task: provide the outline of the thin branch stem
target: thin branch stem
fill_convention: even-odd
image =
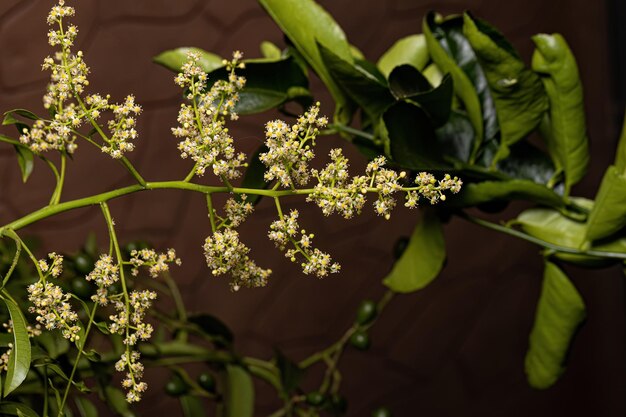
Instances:
[[[567,253],[585,256],[599,257],[622,260],[626,260],[626,253],[592,250],[582,250],[574,248],[551,243],[527,234],[511,227],[498,224],[482,219],[474,217],[464,212],[456,212],[457,216],[467,221],[489,229],[498,231],[505,234],[516,237],[535,244],[541,247],[557,252]]]

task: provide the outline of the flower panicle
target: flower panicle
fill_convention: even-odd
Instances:
[[[338,273],[341,268],[340,264],[333,261],[329,254],[323,252],[312,246],[314,234],[307,234],[306,230],[300,228],[298,222],[299,212],[296,210],[292,210],[289,214],[271,224],[268,236],[281,251],[286,251],[284,255],[293,262],[300,261],[303,273],[307,274],[312,274],[322,278],[332,273]],[[289,245],[290,249],[286,250]]]
[[[227,80],[216,80],[208,89],[207,76],[199,65],[200,55],[193,51],[188,54],[187,62],[182,66],[181,71],[175,78],[175,83],[187,91],[187,98],[191,104],[182,103],[178,115],[179,126],[172,128],[173,135],[181,140],[177,146],[183,159],[190,158],[195,162],[195,174],[200,176],[204,175],[207,169],[211,169],[215,175],[223,179],[232,180],[241,176],[240,169],[246,166],[246,154],[235,151],[234,142],[226,125],[226,117],[236,121],[238,116],[234,109],[239,99],[239,93],[245,85],[245,78],[236,74],[236,69],[244,68],[241,52],[235,51],[232,61],[225,61],[225,68],[228,73]]]
[[[47,21],[51,28],[48,34],[48,41],[51,46],[61,48],[51,56],[46,57],[42,65],[42,70],[50,71],[50,81],[43,99],[44,106],[52,115],[51,120],[40,119],[35,121],[31,127],[24,128],[20,136],[20,142],[38,154],[54,150],[73,154],[77,148],[78,129],[86,123],[96,125],[97,121],[104,112],[113,111],[113,119],[108,122],[110,136],[101,135],[104,142],[100,149],[115,159],[120,159],[125,153],[134,150],[133,140],[139,137],[135,129],[136,117],[141,111],[141,107],[135,103],[135,96],[129,95],[122,104],[109,103],[110,95],[84,94],[89,84],[88,76],[91,71],[84,60],[82,51],[72,52],[79,29],[74,25],[64,23],[65,18],[74,16],[75,12],[74,7],[66,6],[64,0],[59,0],[49,13]]]
[[[162,273],[169,271],[169,265],[174,264],[180,266],[182,263],[181,259],[177,257],[175,249],[169,248],[165,253],[158,253],[153,249],[146,249],[134,250],[130,252],[131,257],[130,262],[132,266],[131,273],[134,276],[138,276],[140,267],[147,267],[149,274],[152,278],[157,278]]]

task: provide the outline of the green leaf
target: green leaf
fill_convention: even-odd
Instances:
[[[8,368],[4,385],[3,396],[5,397],[21,385],[28,373],[30,367],[31,357],[31,347],[27,329],[27,323],[17,303],[3,290],[0,296],[8,308],[11,319],[13,323],[13,349],[9,359]]]
[[[98,417],[98,411],[96,407],[93,403],[83,396],[76,396],[74,400],[75,400],[77,411],[78,409],[80,417]]]
[[[474,130],[471,123],[465,114],[456,110],[452,110],[447,122],[442,126],[436,130],[437,141],[439,142],[442,153],[448,157],[454,158],[461,162],[465,163],[469,162],[471,156],[472,148],[475,138]]]
[[[534,324],[529,339],[529,348],[525,360],[525,369],[529,383],[533,388],[544,389],[552,386],[564,371],[564,364],[570,344],[577,329],[585,317],[585,305],[579,293],[563,272],[554,264],[546,261],[541,294],[537,307]]]
[[[395,68],[389,76],[389,87],[395,97],[399,100],[405,100],[416,104],[428,114],[436,128],[444,125],[449,118],[451,110],[453,94],[453,81],[449,74],[446,74],[439,85],[433,88],[428,80],[416,69],[408,65],[404,65]]]
[[[473,19],[467,12],[463,17],[464,21],[463,32],[470,43],[484,72],[495,105],[498,123],[500,127],[500,146],[492,162],[494,164],[508,155],[510,146],[526,136],[538,126],[549,105],[543,84],[537,75],[526,67],[512,47],[500,33],[482,21]]]
[[[523,211],[513,223],[521,226],[522,230],[532,236],[553,244],[577,250],[584,248],[587,224],[573,220],[554,210],[546,208],[534,208]],[[562,252],[558,252],[553,255],[558,259],[582,266],[596,267],[607,266],[615,263],[619,260]],[[591,250],[626,253],[626,237],[613,240],[605,240],[600,243],[586,248]],[[589,210],[593,210],[593,201],[576,197],[576,204]]]
[[[179,396],[179,399],[184,417],[202,417],[206,416],[206,408],[201,398],[189,395]]]
[[[282,55],[280,48],[273,43],[268,41],[263,41],[260,45],[260,51],[262,55],[266,58],[276,60],[280,59]]]
[[[606,171],[595,199],[595,205],[589,216],[588,226],[586,236],[587,240],[598,240],[614,234],[626,225],[626,176],[623,172],[619,172],[616,166],[610,166]]]
[[[60,337],[52,332],[44,332],[35,339],[37,343],[41,345],[52,359],[55,359],[60,356],[68,352],[70,345],[68,340],[64,338]]]
[[[514,178],[527,179],[542,185],[548,184],[555,177],[555,168],[549,156],[537,147],[526,141],[520,141],[509,148],[510,152],[509,156],[498,163],[498,170]]]
[[[334,52],[339,58],[348,62],[352,62],[352,56],[350,46],[342,29],[326,11],[313,0],[259,0],[260,3],[298,50],[328,88],[336,103],[335,118],[337,123],[348,124],[352,117],[353,109],[349,98],[332,78],[322,59],[317,44],[318,42]]]
[[[5,116],[3,120],[2,125],[7,125],[20,124],[21,122],[15,118],[15,114],[31,120],[39,120],[40,118],[36,115],[28,110],[22,109],[14,109],[8,111],[4,113]]]
[[[234,365],[226,365],[227,381],[224,394],[225,398],[224,402],[226,409],[225,417],[253,417],[254,413],[254,388],[252,380],[248,372],[240,366]]]
[[[288,358],[279,350],[275,348],[276,365],[280,372],[281,385],[284,391],[284,393],[288,395],[294,392],[298,387],[304,375],[304,370],[302,369],[295,363]]]
[[[36,417],[40,416],[33,410],[27,406],[23,404],[14,402],[2,402],[0,405],[0,415],[5,416],[15,416]]]
[[[454,207],[469,207],[496,200],[526,200],[553,207],[563,207],[564,203],[561,197],[553,191],[546,187],[528,180],[518,179],[504,181],[485,181],[477,183],[468,183],[464,184],[459,194],[453,195],[446,201],[446,205]]]
[[[445,243],[441,224],[434,210],[426,210],[413,231],[409,244],[399,260],[395,263],[391,272],[382,282],[394,292],[407,293],[416,291],[425,287],[437,277],[443,267],[445,259]]]
[[[236,112],[244,115],[262,112],[278,107],[289,101],[298,101],[303,107],[307,107],[313,102],[308,87],[308,80],[292,56],[286,56],[277,60],[271,59],[261,59],[245,60],[246,65],[244,69],[238,69],[236,73],[246,78],[246,83],[239,95],[239,100],[235,108]],[[222,67],[209,73],[209,80],[215,81],[219,79],[226,80],[229,73]]]
[[[425,36],[422,34],[415,34],[400,39],[393,44],[380,58],[376,64],[385,77],[388,77],[394,68],[401,65],[408,64],[421,71],[425,68],[430,59]]]
[[[390,154],[394,162],[403,167],[417,170],[434,169],[440,169],[448,166],[443,161],[431,119],[421,108],[411,103],[403,102],[397,102],[385,112],[383,119],[388,133]]]
[[[208,73],[223,66],[223,58],[215,54],[196,47],[182,47],[162,52],[153,58],[153,62],[163,66],[175,72],[180,72],[183,65],[188,59],[188,54],[191,52],[196,53],[200,55],[200,59],[198,63],[202,70]]]
[[[32,151],[25,147],[16,145],[15,149],[17,153],[18,160],[18,164],[22,175],[22,179],[25,184],[32,173],[34,166],[34,155]]]
[[[453,80],[455,92],[462,101],[469,120],[475,130],[475,141],[473,147],[473,153],[477,152],[484,139],[494,138],[498,131],[497,119],[492,97],[487,84],[484,73],[471,46],[463,33],[463,19],[459,16],[452,16],[444,20],[433,13],[428,13],[423,22],[423,28],[430,54],[433,60],[442,71],[450,74]]]
[[[351,98],[365,111],[372,120],[377,120],[380,116],[395,100],[386,85],[378,78],[368,71],[352,62],[345,60],[328,48],[321,44],[319,46],[320,55],[330,75],[339,86],[346,91]]]
[[[559,34],[539,34],[532,37],[536,47],[532,60],[532,69],[539,73],[547,94],[550,106],[546,124],[541,126],[543,131],[549,130],[548,134],[544,136],[547,141],[548,148],[557,166],[562,167],[565,175],[565,191],[568,195],[571,186],[579,181],[585,175],[589,162],[588,140],[586,132],[586,128],[582,86],[575,58],[564,38]]]
[[[123,417],[135,417],[135,413],[131,410],[129,404],[126,400],[124,393],[120,390],[109,385],[104,387],[106,401],[112,411]]]
[[[196,325],[203,333],[216,339],[217,343],[223,346],[231,346],[234,340],[234,335],[227,325],[217,318],[208,314],[199,314],[188,317],[188,322]]]

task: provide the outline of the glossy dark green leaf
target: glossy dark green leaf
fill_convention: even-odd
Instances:
[[[33,172],[34,164],[34,155],[32,151],[25,147],[21,146],[15,146],[16,151],[18,159],[18,163],[21,173],[23,182],[25,183]]]
[[[564,203],[561,197],[553,191],[544,186],[528,180],[518,179],[503,181],[485,181],[477,183],[468,183],[464,184],[459,194],[450,196],[445,205],[456,207],[469,207],[496,200],[526,200],[553,207],[563,207]]]
[[[422,74],[422,73],[410,65],[400,65],[393,69],[388,78],[390,91],[397,100],[402,100],[418,94],[428,92],[434,89],[433,87],[427,79]]]
[[[436,130],[436,137],[443,154],[447,156],[458,160],[466,164],[470,159],[472,148],[475,138],[474,130],[472,125],[465,113],[453,110],[450,114],[447,122],[442,126]]]
[[[424,69],[430,58],[424,34],[415,34],[399,39],[381,56],[377,63],[378,68],[385,77],[389,77],[389,75],[394,68],[398,66],[408,64],[420,71]]]
[[[506,157],[510,146],[526,136],[538,126],[549,106],[548,99],[541,81],[537,75],[526,67],[512,47],[500,33],[480,20],[476,20],[466,12],[463,17],[464,21],[463,32],[473,49],[484,72],[495,105],[497,118],[500,129],[500,145],[492,164]]]
[[[451,74],[456,94],[460,97],[475,132],[475,142],[473,146],[473,154],[477,152],[484,138],[491,139],[495,137],[498,131],[498,126],[495,108],[484,73],[470,44],[463,33],[463,19],[459,16],[452,16],[443,20],[433,13],[428,13],[423,22],[423,28],[429,51],[433,60],[442,71]]]
[[[235,365],[226,365],[227,380],[224,395],[225,413],[225,417],[253,417],[254,413],[254,387],[251,376],[246,370],[239,366]]]
[[[320,54],[317,44],[318,42],[333,51],[339,58],[348,62],[352,62],[352,56],[350,46],[342,29],[326,11],[313,0],[259,0],[260,3],[298,50],[328,88],[336,103],[335,119],[339,123],[346,124],[351,120],[353,111],[351,100],[337,84],[331,76]]]
[[[541,293],[538,303],[533,327],[529,339],[529,347],[525,360],[525,369],[529,384],[535,388],[544,389],[553,385],[564,371],[564,363],[573,337],[577,329],[585,317],[585,305],[579,293],[563,272],[554,263],[546,262]]]
[[[579,181],[585,175],[589,162],[589,148],[586,128],[582,86],[576,61],[565,39],[559,34],[539,34],[532,37],[536,47],[532,60],[532,69],[539,73],[549,99],[550,107],[546,121],[542,126],[542,132],[549,130],[548,134],[544,136],[547,141],[548,148],[557,166],[563,169],[565,178],[565,191],[568,195],[571,186]]]
[[[595,205],[589,216],[588,226],[586,236],[587,240],[598,240],[614,234],[626,225],[626,175],[622,172],[618,171],[617,167],[612,165],[606,171],[595,199]]]
[[[3,290],[0,296],[8,308],[11,319],[13,323],[13,349],[9,359],[8,367],[3,389],[4,398],[21,385],[27,375],[30,368],[31,358],[31,347],[27,329],[27,323],[20,308],[14,300]]]
[[[89,400],[83,396],[75,396],[74,400],[76,404],[76,409],[78,410],[80,417],[98,417],[98,410],[94,404]]]
[[[395,68],[389,76],[389,89],[397,100],[406,100],[417,104],[431,117],[433,124],[437,127],[444,125],[449,118],[452,104],[453,92],[453,84],[452,79],[449,74],[445,75],[437,87],[433,87],[427,79],[416,69],[409,65],[402,65]]]
[[[14,416],[21,417],[19,416],[32,417],[39,417],[38,413],[33,410],[24,404],[19,403],[15,402],[2,402],[0,405],[0,415],[5,416]]]
[[[223,66],[223,58],[217,55],[199,48],[193,47],[182,47],[165,51],[152,58],[154,62],[167,68],[175,72],[180,72],[183,65],[188,59],[188,54],[192,52],[199,54],[200,58],[198,65],[207,73],[211,72]]]
[[[395,101],[386,85],[382,83],[380,79],[370,73],[352,62],[343,59],[333,51],[320,44],[319,47],[320,55],[330,75],[341,88],[367,113],[372,120],[377,120],[384,111]]]
[[[180,405],[181,403],[182,413],[183,417],[203,417],[207,416],[207,408],[201,398],[199,397],[188,395],[184,395],[179,397]]]
[[[443,161],[431,119],[422,109],[413,104],[405,102],[397,102],[386,111],[383,118],[388,133],[390,154],[394,162],[402,167],[418,170],[435,169],[440,169],[448,166]]]
[[[234,339],[234,335],[227,325],[217,318],[208,314],[199,314],[188,317],[188,321],[196,326],[204,333],[209,336],[216,338],[216,341],[225,346],[229,346],[232,345]]]
[[[252,114],[266,111],[280,106],[289,101],[296,101],[307,107],[313,102],[308,89],[308,80],[300,68],[290,55],[277,60],[269,59],[263,59],[245,60],[246,65],[244,69],[238,69],[236,73],[246,78],[246,84],[241,92],[239,101],[236,105],[235,111],[241,114]],[[228,73],[222,66],[209,74],[209,80],[227,79]]]
[[[555,174],[555,168],[550,157],[544,152],[527,141],[520,141],[510,147],[510,153],[508,157],[498,163],[498,170],[514,178],[527,179],[542,185],[548,184],[553,178]]]
[[[416,226],[411,236],[409,244],[399,260],[395,263],[391,272],[382,282],[394,292],[405,293],[413,292],[425,287],[437,277],[443,267],[446,255],[444,238],[441,224],[434,210],[426,210]]]
[[[288,358],[279,350],[275,348],[275,353],[276,365],[280,372],[280,376],[281,384],[285,394],[290,394],[297,389],[301,380],[304,375],[304,370],[300,368],[297,364]]]

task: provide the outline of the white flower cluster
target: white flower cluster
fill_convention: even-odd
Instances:
[[[177,265],[181,265],[182,263],[181,259],[176,257],[176,251],[171,248],[164,253],[158,253],[152,249],[133,250],[130,255],[131,255],[130,263],[133,265],[131,272],[133,276],[137,276],[139,273],[139,268],[143,266],[148,267],[149,273],[152,278],[156,278],[161,273],[169,271],[169,263],[174,263]]]
[[[144,320],[147,311],[151,306],[157,295],[154,291],[143,290],[141,291],[130,291],[128,302],[118,301],[114,304],[117,314],[110,316],[109,332],[125,336],[123,342],[127,347],[125,352],[116,363],[115,367],[117,371],[122,372],[127,371],[126,376],[122,383],[123,387],[128,390],[126,398],[129,403],[140,401],[142,393],[147,390],[147,383],[141,381],[144,367],[139,361],[140,354],[131,348],[140,340],[146,341],[152,336],[153,326]]]
[[[29,312],[36,314],[36,320],[48,330],[61,329],[63,337],[73,342],[80,339],[79,333],[81,329],[76,323],[78,319],[78,315],[73,311],[69,301],[71,298],[71,294],[65,294],[60,287],[48,282],[43,281],[39,281],[28,286],[29,300],[34,305],[29,308]]]
[[[110,300],[108,287],[109,287],[119,280],[119,266],[113,262],[113,258],[107,254],[101,254],[95,265],[94,270],[86,276],[86,281],[93,281],[98,287],[96,294],[91,296],[91,300],[99,305],[104,306],[108,304]]]
[[[269,121],[266,125],[266,138],[265,145],[269,148],[268,152],[261,153],[259,158],[267,167],[264,177],[266,181],[277,180],[282,186],[294,188],[296,184],[305,185],[309,179],[309,173],[308,162],[315,157],[313,147],[320,128],[324,128],[328,122],[327,117],[319,117],[320,104],[316,103],[305,113],[299,117],[294,125],[290,126],[282,120]]]
[[[196,175],[203,175],[208,168],[212,169],[214,174],[225,179],[235,179],[241,175],[239,168],[246,166],[246,154],[236,152],[233,143],[233,139],[225,125],[227,115],[232,120],[237,118],[234,108],[239,98],[239,91],[245,86],[245,79],[235,74],[235,68],[243,68],[241,52],[234,52],[232,61],[225,61],[226,68],[229,73],[228,80],[217,80],[207,91],[207,77],[198,64],[200,57],[196,52],[188,54],[188,61],[182,66],[182,71],[175,79],[176,84],[188,90],[187,97],[192,104],[182,104],[178,116],[179,127],[171,128],[174,136],[182,139],[178,146],[182,158],[190,158],[196,163],[195,170]]]
[[[138,134],[135,128],[136,124],[136,116],[140,114],[142,110],[141,106],[135,103],[135,96],[129,95],[123,103],[111,106],[114,115],[114,119],[108,122],[109,129],[112,133],[107,144],[102,147],[102,151],[109,154],[115,159],[121,158],[125,152],[130,152],[134,150],[135,145],[131,141],[137,138]]]
[[[254,211],[254,207],[251,203],[247,201],[247,196],[241,193],[239,201],[234,198],[229,198],[226,202],[224,208],[229,225],[229,227],[235,228],[242,224],[249,215]]]
[[[122,382],[123,387],[127,389],[126,400],[131,403],[140,401],[143,393],[147,390],[148,386],[146,382],[140,381],[143,375],[144,369],[143,363],[139,362],[140,357],[140,353],[136,351],[127,351],[121,355],[121,358],[115,363],[115,369],[119,372],[127,371],[126,376]]]
[[[452,177],[448,174],[445,174],[443,180],[437,180],[431,173],[421,172],[415,178],[416,189],[407,191],[407,198],[405,206],[412,208],[416,206],[420,195],[429,200],[431,204],[435,204],[446,199],[445,191],[449,191],[456,194],[460,191],[463,182],[457,177]]]
[[[211,270],[213,275],[232,274],[231,288],[237,292],[241,287],[261,287],[266,285],[272,270],[260,268],[248,255],[250,249],[240,242],[238,232],[228,228],[223,231],[215,231],[213,235],[206,238],[203,248],[207,264]]]
[[[88,79],[89,69],[83,59],[82,50],[72,54],[71,49],[79,30],[74,25],[64,26],[63,19],[74,15],[74,9],[65,5],[64,0],[59,0],[58,4],[54,6],[48,16],[48,24],[57,28],[49,30],[48,38],[50,46],[60,46],[61,50],[45,58],[41,69],[51,71],[51,80],[43,98],[44,106],[54,115],[52,120],[37,119],[30,128],[24,128],[19,140],[37,154],[52,150],[65,151],[71,155],[76,149],[76,130],[86,122],[95,122],[104,110],[113,110],[114,119],[109,122],[111,138],[102,137],[105,142],[102,150],[115,158],[121,158],[124,152],[133,151],[134,145],[129,141],[138,137],[135,128],[136,120],[133,116],[140,113],[141,108],[135,104],[133,96],[128,96],[123,104],[109,105],[109,96],[103,97],[97,94],[81,97],[89,83]]]
[[[287,250],[285,256],[295,263],[300,257],[302,269],[305,274],[314,274],[321,278],[326,276],[330,273],[337,273],[340,269],[340,265],[332,260],[330,255],[312,247],[313,234],[307,234],[305,230],[300,228],[297,220],[299,215],[298,210],[292,210],[289,215],[279,220],[274,221],[270,227],[269,237],[282,252],[290,244],[294,247]]]

